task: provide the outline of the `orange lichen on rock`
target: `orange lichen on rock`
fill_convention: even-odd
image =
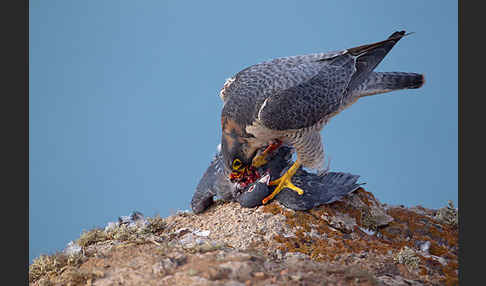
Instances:
[[[431,255],[440,256],[441,256],[447,253],[448,252],[447,248],[444,247],[439,245],[435,242],[431,242],[430,249],[429,247],[429,252]]]
[[[82,250],[76,255],[44,257],[38,259],[30,266],[29,277],[31,285],[51,285],[87,284],[174,285],[227,285],[236,283],[248,285],[296,285],[300,284],[317,285],[458,285],[458,227],[457,210],[451,205],[439,211],[418,207],[389,206],[379,203],[371,193],[360,188],[340,201],[314,208],[308,211],[297,211],[285,208],[276,201],[257,208],[244,208],[236,202],[225,203],[217,201],[203,214],[182,213],[173,215],[167,218],[147,219],[149,223],[131,228],[124,226],[97,229],[84,233],[78,241]],[[136,271],[126,271],[135,266]]]
[[[372,194],[361,188],[351,195],[340,201],[318,207],[308,211],[289,211],[275,202],[264,206],[263,212],[284,215],[286,224],[294,231],[294,235],[278,235],[273,238],[281,244],[280,250],[284,252],[299,252],[308,255],[315,261],[335,261],[350,257],[372,255],[380,255],[385,256],[391,253],[397,254],[406,247],[416,253],[415,263],[419,262],[415,268],[404,270],[409,275],[426,280],[432,277],[441,277],[446,285],[453,285],[457,279],[457,243],[458,235],[457,228],[442,224],[432,217],[433,212],[419,206],[414,208],[416,211],[403,207],[386,207],[378,202]],[[448,263],[444,267],[437,259],[442,259]],[[389,220],[382,220],[383,216],[390,216]]]
[[[269,213],[273,214],[274,215],[281,213],[282,213],[282,208],[280,208],[277,204],[273,203],[271,203],[263,206],[263,211]]]
[[[458,263],[452,261],[442,268],[443,273],[444,271],[445,278],[442,280],[444,284],[448,286],[459,285],[458,274]]]

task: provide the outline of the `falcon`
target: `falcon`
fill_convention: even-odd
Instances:
[[[291,146],[296,152],[296,161],[278,178],[269,182],[269,186],[276,186],[271,194],[263,199],[261,203],[266,204],[284,188],[288,188],[302,195],[304,191],[292,183],[292,177],[300,167],[304,167],[315,171],[320,175],[324,170],[324,150],[320,132],[330,119],[362,97],[389,92],[395,90],[420,88],[424,83],[424,75],[415,73],[395,72],[377,72],[373,71],[398,41],[407,34],[403,31],[397,31],[383,41],[333,52],[312,54],[278,58],[248,67],[226,81],[220,93],[223,104],[221,116],[222,135],[221,142],[221,152],[225,173],[231,182],[242,188],[259,179],[258,168],[266,164],[268,154],[283,145]]]

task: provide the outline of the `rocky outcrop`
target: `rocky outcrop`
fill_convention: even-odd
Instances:
[[[340,201],[305,211],[292,211],[276,202],[255,208],[243,208],[237,203],[217,202],[203,213],[181,212],[166,218],[145,218],[139,213],[121,219],[116,223],[111,223],[104,229],[95,229],[85,233],[62,252],[52,255],[39,257],[30,265],[29,276],[31,285],[458,285],[458,222],[457,211],[452,204],[438,210],[427,209],[419,206],[410,208],[381,204],[370,192],[360,189]]]

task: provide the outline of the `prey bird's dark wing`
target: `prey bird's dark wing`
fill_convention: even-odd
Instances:
[[[233,196],[232,191],[233,193],[234,186],[227,178],[224,174],[223,169],[223,165],[221,152],[218,152],[203,175],[198,184],[191,200],[191,207],[194,213],[201,213],[211,205],[213,204],[215,195],[227,201],[232,200]]]
[[[304,170],[299,169],[293,178],[294,184],[304,190],[304,195],[299,195],[294,191],[286,189],[283,190],[274,198],[286,207],[296,210],[308,210],[321,205],[331,203],[340,200],[360,188],[363,183],[357,183],[359,176],[348,173],[336,172],[329,172],[322,176],[305,172]]]
[[[287,207],[294,210],[308,210],[321,205],[331,203],[340,200],[360,188],[363,183],[357,183],[360,176],[348,173],[338,172],[329,172],[321,176],[316,174],[310,173],[300,168],[293,177],[293,183],[298,187],[304,190],[304,195],[298,195],[295,191],[288,189],[283,189],[275,198],[278,202]],[[272,180],[279,177],[292,163],[292,149],[287,146],[281,146],[274,154],[270,155],[268,164],[259,169],[260,173],[265,174],[270,174]],[[262,204],[261,200],[271,193],[274,187],[270,187],[259,182],[255,182],[246,188],[244,192],[235,199],[244,207],[254,207]]]
[[[322,176],[307,172],[301,168],[297,172],[293,178],[294,184],[304,190],[304,195],[299,195],[293,191],[288,189],[284,189],[274,198],[288,208],[296,210],[307,210],[324,204],[328,204],[341,199],[359,188],[363,183],[357,183],[359,176],[347,173],[333,172],[329,172]],[[197,186],[191,202],[191,207],[194,213],[201,213],[213,204],[215,195],[226,201],[237,201],[244,207],[253,207],[261,205],[261,200],[268,195],[273,187],[269,188],[266,184],[256,182],[250,185],[244,191],[236,191],[234,185],[226,177],[223,172],[222,159],[221,152],[218,152],[207,169]],[[292,152],[292,148],[287,146],[283,146],[270,155],[268,164],[259,169],[261,174],[269,174],[272,180],[279,177],[291,164]],[[253,186],[251,193],[247,191]]]
[[[341,199],[360,188],[363,183],[357,183],[360,176],[348,173],[338,172],[329,172],[321,176],[313,173],[310,173],[300,168],[293,177],[292,181],[298,187],[304,190],[304,195],[298,195],[295,191],[288,189],[283,189],[275,198],[278,202],[291,209],[296,210],[308,210],[323,204],[329,204]],[[267,172],[271,175],[272,180],[281,176],[281,173],[285,171],[292,163],[292,148],[286,146],[282,146],[269,157],[269,161],[264,170],[259,171],[262,173]],[[251,207],[256,205],[256,199],[270,193],[273,188],[269,188],[260,183],[256,187],[251,193],[244,194],[244,202]]]

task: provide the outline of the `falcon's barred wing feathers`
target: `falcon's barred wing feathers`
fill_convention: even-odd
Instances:
[[[357,98],[352,96],[352,91],[359,87],[364,80],[369,77],[373,70],[381,61],[404,34],[404,32],[396,32],[385,41],[346,50],[343,54],[327,59],[321,59],[316,62],[319,68],[315,75],[288,88],[272,94],[265,100],[265,104],[259,112],[259,119],[265,127],[276,130],[300,129],[313,126],[320,121],[330,117],[354,102]],[[313,67],[316,64],[307,64]]]

